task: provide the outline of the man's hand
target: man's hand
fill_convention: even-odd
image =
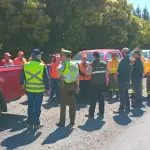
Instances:
[[[114,75],[115,80],[117,80],[117,76],[119,75],[119,72],[115,72],[117,73]]]
[[[77,87],[76,92],[79,93],[80,89],[78,84]]]
[[[106,82],[106,86],[109,86],[109,79],[107,79]]]

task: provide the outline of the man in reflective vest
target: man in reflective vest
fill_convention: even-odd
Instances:
[[[87,69],[88,69],[90,64],[87,60],[87,58],[86,54],[83,54],[82,56],[82,60],[79,64],[78,67],[79,65],[79,72],[80,86],[80,92],[79,94],[80,100],[88,100],[89,96],[89,82],[91,78],[91,76],[87,74]]]
[[[109,85],[110,99],[112,98],[113,91],[115,90],[117,98],[119,98],[119,92],[117,80],[115,80],[114,76],[116,73],[118,68],[119,62],[119,60],[117,58],[117,54],[116,53],[112,53],[112,59],[108,61],[107,68],[107,69],[109,73],[109,82],[110,80]]]
[[[11,57],[10,53],[5,53],[4,58],[2,61],[1,59],[0,66],[10,66],[14,65],[14,61],[10,59],[12,58],[9,57]]]
[[[104,104],[105,106],[104,99],[104,92],[106,92],[109,84],[109,78],[107,70],[107,64],[103,61],[100,60],[100,56],[99,52],[94,52],[93,55],[94,59],[95,59],[91,65],[92,66],[92,70],[90,84],[90,92],[91,92],[89,113],[88,115],[84,115],[90,119],[94,117],[94,115],[97,99],[99,103],[99,112],[96,114],[101,118],[99,119],[103,119],[104,117]]]
[[[79,91],[79,69],[77,64],[70,59],[71,57],[71,51],[66,50],[62,49],[61,52],[62,63],[59,65],[57,69],[58,75],[62,76],[60,87],[60,118],[59,123],[55,124],[58,126],[63,126],[65,125],[66,107],[68,104],[69,106],[69,110],[70,124],[73,125],[74,125],[75,121],[76,111],[76,104],[75,95],[76,91]]]
[[[24,57],[24,53],[21,51],[18,52],[18,57],[14,59],[15,66],[16,65],[24,65],[27,61]]]
[[[27,93],[28,101],[28,127],[31,128],[39,128],[43,126],[40,122],[40,118],[41,108],[43,97],[43,92],[46,90],[44,89],[49,90],[49,81],[47,71],[45,65],[40,62],[41,57],[41,53],[39,49],[34,49],[32,52],[32,61],[25,64],[24,63],[23,69],[21,72],[21,78],[20,80],[21,84],[25,89]]]

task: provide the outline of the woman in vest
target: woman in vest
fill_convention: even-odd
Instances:
[[[54,98],[54,93],[55,95],[56,93],[56,97],[55,98],[58,99],[59,99],[59,91],[60,77],[57,73],[57,68],[60,64],[61,59],[60,54],[56,54],[54,58],[53,59],[52,63],[50,64],[49,73],[51,80],[51,89],[49,101],[53,100]]]

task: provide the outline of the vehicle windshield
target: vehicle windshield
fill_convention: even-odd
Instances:
[[[146,58],[148,58],[148,52],[143,52],[142,50],[141,55],[144,56]]]
[[[92,62],[94,58],[93,57],[93,53],[91,52],[86,52],[88,53],[83,53],[87,55],[87,61]],[[81,53],[77,53],[74,57],[73,59],[76,60],[81,60],[82,56],[82,54]],[[104,58],[104,53],[99,53],[100,55],[101,60],[105,59]]]

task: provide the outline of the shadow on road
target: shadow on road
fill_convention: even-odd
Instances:
[[[28,100],[26,100],[20,103],[20,104],[24,105],[28,105]]]
[[[53,101],[55,102],[47,102],[42,105],[44,108],[44,109],[48,109],[58,107],[60,106],[60,103]],[[78,111],[83,108],[87,107],[89,103],[88,101],[77,101],[76,104],[77,104],[76,107],[77,111]]]
[[[105,122],[98,118],[95,119],[87,120],[85,124],[82,126],[78,126],[80,129],[88,132],[92,132],[92,131],[101,129],[102,127],[105,123]]]
[[[132,121],[128,116],[127,114],[123,113],[118,115],[113,116],[114,121],[118,124],[122,126],[126,126],[130,124]]]
[[[41,132],[36,133],[36,131],[29,132],[31,131],[27,129],[21,133],[17,134],[13,136],[9,137],[3,141],[1,142],[1,146],[3,146],[7,148],[9,150],[14,150],[19,147],[27,145],[33,143],[41,134]]]
[[[140,108],[135,108],[131,110],[132,115],[129,116],[133,117],[139,117],[143,116],[143,115],[145,111]]]
[[[0,131],[2,131],[6,130],[11,129],[10,132],[18,131],[23,129],[26,128],[26,124],[27,124],[25,120],[26,118],[27,117],[23,115],[9,114],[2,114],[0,117]]]
[[[48,144],[52,144],[58,141],[66,138],[72,133],[73,130],[74,129],[68,126],[66,127],[62,127],[58,128],[45,139],[42,143],[42,145]]]
[[[53,108],[58,107],[59,107],[60,104],[57,102],[48,102],[42,105],[44,108],[45,109],[49,109],[55,107]]]
[[[150,101],[148,99],[147,102],[147,106],[150,107]]]

